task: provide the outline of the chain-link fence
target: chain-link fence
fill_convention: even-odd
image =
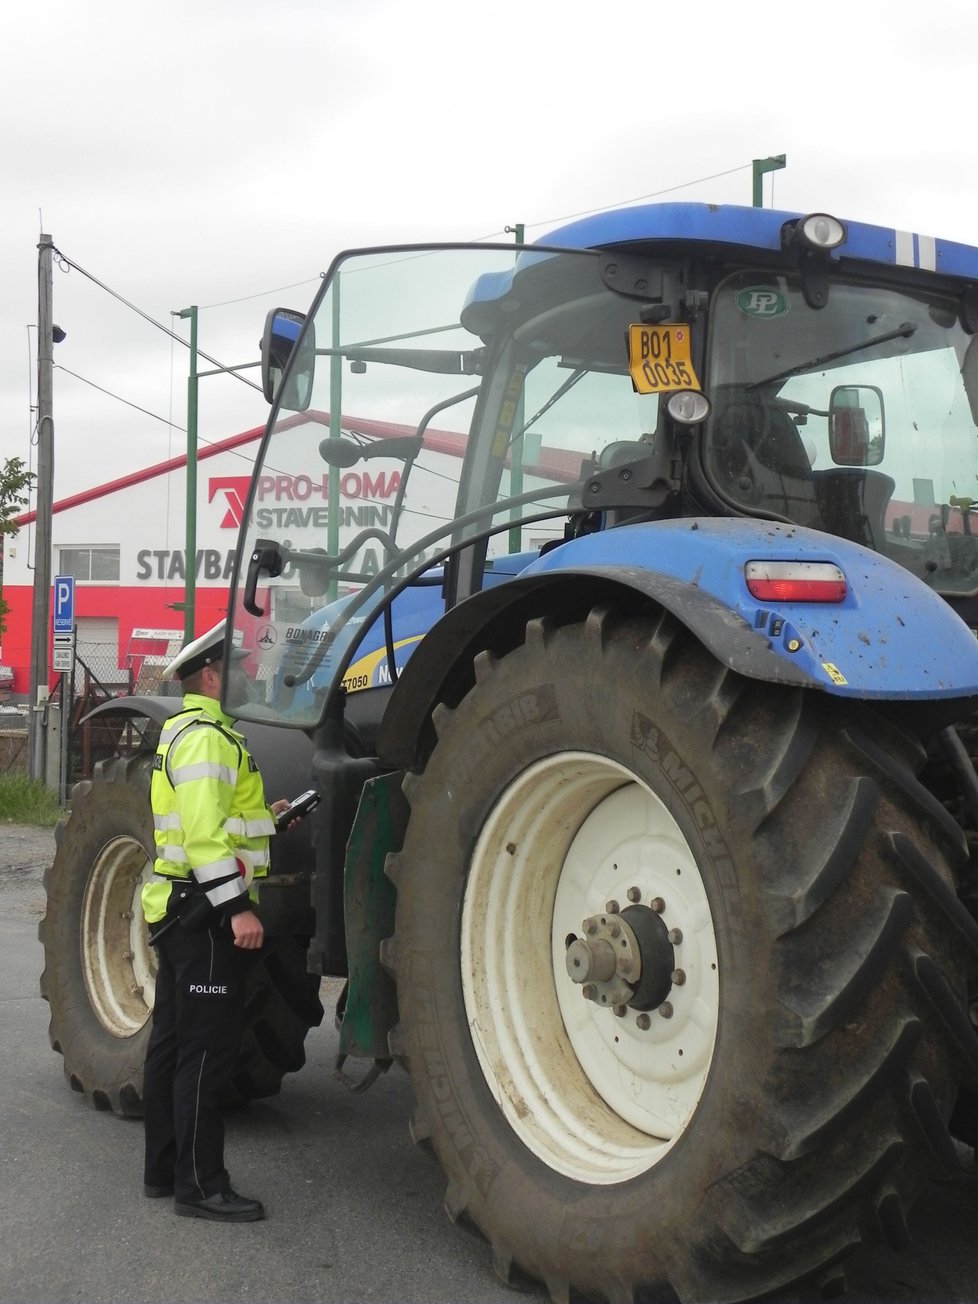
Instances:
[[[76,684],[85,678],[106,696],[133,694],[152,696],[173,696],[178,691],[174,684],[166,678],[165,669],[172,655],[172,649],[167,652],[165,640],[142,640],[139,651],[134,641],[130,650],[120,656],[116,642],[79,641],[76,650]],[[146,651],[147,645],[156,651]]]
[[[54,682],[47,710],[57,712],[53,734],[49,729],[46,749],[56,754],[47,758],[48,783],[68,794],[75,783],[90,777],[97,762],[118,755],[155,747],[157,729],[147,721],[110,713],[90,714],[109,700],[135,695],[179,698],[179,686],[165,676],[166,656],[138,654],[122,658],[128,663],[121,667],[116,643],[86,643],[77,646],[72,672],[63,672]],[[26,703],[19,706],[0,704],[0,776],[27,771],[29,714]],[[42,727],[49,727],[46,716]]]
[[[27,770],[27,712],[9,708],[0,712],[0,778],[9,774],[21,774]]]
[[[65,785],[67,790],[79,780],[91,777],[94,766],[101,760],[155,746],[155,728],[126,715],[104,713],[89,717],[96,708],[113,699],[134,695],[157,696],[175,696],[177,691],[172,683],[164,678],[166,657],[142,655],[125,657],[126,665],[120,669],[116,644],[85,643],[78,648],[72,673],[62,675],[58,690],[58,704],[62,711],[66,693],[71,703],[70,713],[61,717],[68,720]]]

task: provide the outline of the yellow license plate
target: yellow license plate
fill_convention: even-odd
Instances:
[[[644,394],[689,390],[699,391],[701,387],[692,365],[690,351],[690,328],[684,324],[663,324],[655,325],[633,324],[628,327],[628,347],[629,369],[635,391]]]

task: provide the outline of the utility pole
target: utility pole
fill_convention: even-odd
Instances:
[[[232,367],[224,366],[198,347],[198,305],[192,305],[187,308],[172,312],[172,316],[189,321],[189,369],[187,395],[187,435],[185,517],[185,572],[184,599],[167,605],[172,609],[182,611],[184,619],[184,640],[187,644],[195,638],[197,573],[198,427],[199,379],[212,375],[229,374],[244,380],[238,373],[248,368],[261,366],[260,362],[247,363]],[[199,360],[202,357],[215,364],[215,370],[199,371]],[[260,391],[260,387],[247,380],[250,385]]]
[[[51,235],[42,233],[39,240],[38,289],[38,392],[37,419],[37,484],[35,538],[35,572],[33,592],[29,686],[28,769],[29,778],[44,782],[46,777],[46,751],[43,716],[48,692],[48,653],[50,610],[54,443],[53,400],[53,243]]]
[[[190,319],[190,364],[188,384],[186,495],[184,627],[185,644],[195,638],[196,583],[197,465],[198,439],[198,389],[199,385],[197,348],[198,308],[196,304],[177,313],[181,319]]]
[[[786,165],[786,155],[780,155],[761,159],[754,159],[752,163],[753,180],[752,207],[763,207],[763,177],[765,173],[783,169]]]

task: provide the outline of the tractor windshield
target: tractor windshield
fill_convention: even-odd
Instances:
[[[250,652],[237,694],[226,703],[240,717],[309,727],[317,723],[329,694],[341,681],[349,694],[390,684],[424,633],[449,604],[519,571],[550,541],[561,540],[567,512],[581,508],[581,479],[623,442],[635,458],[657,427],[658,397],[634,393],[627,366],[625,336],[636,306],[606,286],[596,254],[478,246],[390,250],[344,255],[334,266],[297,349],[295,365],[309,373],[283,384],[302,411],[275,411],[253,479],[232,618],[236,636]]]
[[[779,517],[854,540],[899,562],[939,591],[950,595],[976,592],[978,583],[978,439],[974,374],[978,365],[976,345],[960,324],[955,299],[863,282],[832,280],[826,307],[809,308],[798,278],[738,271],[715,290],[711,321],[707,388],[713,408],[703,453],[707,474],[720,494],[741,512]]]

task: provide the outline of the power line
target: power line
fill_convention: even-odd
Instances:
[[[106,395],[168,426],[186,433],[185,428],[134,403],[59,364],[54,364],[55,368],[63,371],[67,374]]]
[[[96,277],[64,254],[52,244],[51,248],[58,260],[61,267],[76,270],[104,291],[175,341],[189,348],[188,342],[117,292],[106,285]],[[261,393],[261,387],[198,348],[198,354],[216,367]]]
[[[639,196],[524,224],[528,228],[537,228],[648,200],[748,170],[753,165],[745,164]],[[172,339],[188,347],[187,341],[148,314],[62,253],[55,245],[51,247],[61,266],[76,270]],[[293,283],[230,299],[199,306],[200,311],[238,304],[312,284],[322,279],[323,273],[319,277],[309,278]],[[198,348],[200,356],[253,388],[260,390],[260,386],[231,370]],[[476,242],[491,239],[505,232],[498,231],[474,238]]]
[[[748,170],[752,165],[745,164],[639,196],[592,208],[525,224],[528,228],[537,228],[652,199],[710,181]],[[62,270],[75,270],[174,341],[188,348],[188,341],[157,320],[67,256],[52,243],[51,248]],[[170,427],[185,432],[185,428],[133,403],[58,364],[59,369],[110,397]],[[203,306],[204,310],[245,302],[311,284],[323,276],[318,277]],[[261,387],[228,367],[198,348],[198,354],[220,370],[259,391]],[[497,231],[476,238],[476,242],[490,239],[504,233]]]
[[[30,439],[33,443],[33,436],[36,429],[36,424],[33,419],[34,407],[33,381],[34,373],[34,362],[31,347],[30,330],[36,329],[36,325],[27,324],[26,328],[27,336],[28,370],[29,412],[29,423],[31,427]]]
[[[200,311],[227,306],[265,297],[308,285],[313,284],[322,279],[324,274],[320,273],[318,277],[310,278],[291,284],[227,300],[200,306]]]
[[[615,208],[641,202],[750,169],[753,164],[745,164],[688,182],[664,188],[647,194],[581,211],[526,224],[526,227],[548,226],[554,223],[572,220],[598,212],[602,212]],[[476,238],[480,240],[487,240],[505,233],[498,231]]]
[[[171,429],[186,433],[185,428],[136,404],[72,371],[60,364],[54,364],[55,369],[58,369],[112,398],[166,425]],[[229,453],[240,458],[253,465],[255,459],[230,448]],[[222,441],[208,439],[198,434],[198,443],[211,447]]]

